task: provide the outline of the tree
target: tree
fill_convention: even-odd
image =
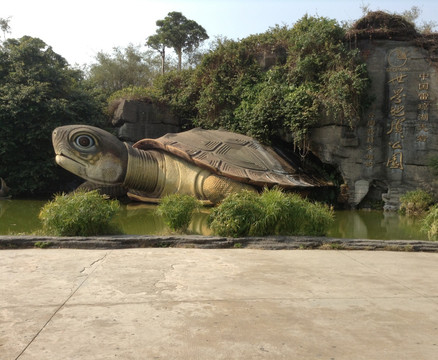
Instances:
[[[4,178],[15,195],[42,194],[62,190],[60,186],[65,182],[60,180],[72,181],[73,177],[55,164],[53,148],[51,142],[51,133],[55,127],[68,124],[83,123],[100,126],[104,124],[103,110],[105,105],[100,99],[95,89],[86,88],[81,70],[71,69],[65,59],[56,53],[40,39],[26,36],[19,39],[7,39],[0,47],[0,177]]]
[[[419,32],[424,33],[431,33],[437,25],[437,22],[433,21],[424,21],[420,26],[417,22],[422,12],[422,10],[417,6],[412,6],[410,10],[406,10],[400,14],[405,18],[405,19],[414,24]]]
[[[107,95],[127,87],[146,87],[151,85],[153,80],[158,73],[159,65],[159,60],[152,53],[152,51],[141,52],[139,46],[129,45],[126,49],[114,48],[112,54],[108,54],[103,52],[99,52],[96,57],[97,63],[91,65],[89,69],[89,80],[96,86],[102,89]]]
[[[164,74],[165,70],[165,47],[166,49],[165,41],[162,35],[160,34],[156,34],[148,37],[147,40],[146,45],[159,52],[160,53],[161,61],[161,74]]]
[[[9,33],[10,33],[10,28],[9,23],[11,18],[9,17],[5,19],[4,18],[0,18],[0,28],[3,33],[4,40],[6,40],[6,34]]]
[[[155,36],[152,40],[152,44],[160,44],[164,57],[164,47],[172,47],[178,56],[178,70],[181,71],[182,57],[182,52],[190,53],[199,46],[201,42],[209,38],[204,28],[192,20],[188,20],[181,12],[170,12],[163,20],[159,20],[155,23],[159,28]]]

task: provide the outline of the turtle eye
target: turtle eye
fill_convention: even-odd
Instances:
[[[91,136],[82,134],[82,135],[77,136],[74,140],[75,144],[79,147],[83,149],[88,149],[94,146],[95,142],[95,141]]]

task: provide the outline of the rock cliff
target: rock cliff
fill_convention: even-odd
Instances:
[[[438,156],[437,126],[438,118],[437,100],[438,96],[438,82],[437,69],[429,52],[413,41],[375,40],[360,40],[357,44],[367,65],[372,84],[371,91],[374,101],[353,131],[346,127],[328,123],[312,130],[311,141],[311,150],[324,162],[336,166],[340,171],[345,183],[343,187],[345,201],[352,207],[360,207],[375,201],[383,200],[385,210],[394,210],[398,208],[400,195],[406,192],[420,187],[429,191],[437,192],[438,184],[434,179],[428,166],[429,159]]]

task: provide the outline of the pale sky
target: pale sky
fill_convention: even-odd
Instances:
[[[305,14],[323,16],[340,21],[358,20],[362,16],[361,5],[368,5],[372,11],[381,10],[400,13],[416,5],[422,10],[421,21],[438,21],[438,0],[306,0],[160,0],[77,0],[73,1],[51,0],[0,0],[0,18],[10,18],[11,33],[7,37],[18,38],[25,35],[39,38],[52,47],[54,51],[65,58],[73,66],[94,63],[95,55],[100,51],[111,53],[114,46],[124,48],[130,44],[143,46],[147,37],[154,34],[157,28],[155,22],[164,18],[170,11],[179,11],[190,20],[194,20],[205,28],[211,39],[218,35],[236,40],[244,38],[252,34],[262,33],[277,24],[291,26]]]

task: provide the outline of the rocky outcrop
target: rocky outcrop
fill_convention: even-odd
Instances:
[[[414,41],[368,40],[360,40],[357,44],[366,62],[372,82],[371,92],[374,98],[373,103],[354,130],[334,124],[323,124],[311,132],[311,149],[323,162],[331,164],[338,168],[345,182],[344,189],[346,201],[350,207],[360,207],[376,201],[383,201],[385,210],[396,210],[399,206],[399,197],[407,191],[419,188],[434,192],[438,192],[438,184],[434,179],[428,166],[429,159],[438,156],[437,126],[438,122],[438,77],[437,70],[431,59],[428,51],[420,47]]]
[[[181,128],[180,120],[170,112],[168,108],[159,105],[144,101],[134,100],[122,100],[115,111],[113,117],[112,124],[118,128],[118,137],[123,141],[134,143],[139,140],[146,138],[157,138],[169,133],[179,132]]]

